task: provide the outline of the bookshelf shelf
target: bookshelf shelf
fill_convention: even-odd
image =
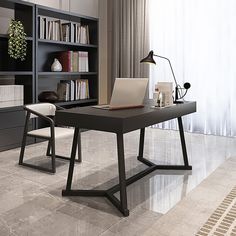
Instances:
[[[22,75],[33,75],[33,72],[31,71],[0,71],[0,76],[7,76]]]
[[[56,105],[63,106],[78,105],[93,103],[97,103],[98,101],[98,99],[80,99],[82,100],[69,101],[65,101],[57,102]]]
[[[4,39],[8,39],[9,38],[8,34],[0,34],[0,38]],[[33,39],[33,37],[26,37],[27,42],[28,41],[32,41]]]
[[[64,76],[69,75],[67,76],[73,75],[77,76],[86,75],[96,75],[99,73],[95,72],[38,72],[38,75],[41,76],[61,76],[59,75],[63,76],[62,75]]]
[[[55,44],[61,45],[60,44],[69,46],[73,46],[83,48],[98,48],[98,46],[94,44],[82,44],[69,42],[61,41],[52,40],[44,39],[38,39],[39,44],[40,43]]]

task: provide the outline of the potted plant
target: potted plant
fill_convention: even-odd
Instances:
[[[25,60],[26,54],[27,45],[26,38],[26,34],[24,30],[24,27],[21,21],[12,19],[9,26],[9,31],[8,49],[8,53],[10,57],[16,59],[20,59],[21,61]]]

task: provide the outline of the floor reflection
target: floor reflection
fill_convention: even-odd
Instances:
[[[107,235],[112,235],[119,231],[123,235],[135,235],[150,227],[151,222],[155,222],[172,208],[205,179],[228,158],[236,155],[236,139],[223,137],[186,133],[185,136],[190,166],[194,167],[192,171],[174,170],[157,170],[127,187],[128,205],[131,215],[127,218],[123,218],[119,211],[105,198],[76,197],[72,198],[61,197],[61,190],[65,187],[68,170],[68,162],[57,161],[57,172],[54,176],[27,168],[18,166],[19,148],[0,153],[0,186],[2,186],[0,193],[0,232],[13,232],[17,235],[56,235],[56,232],[65,232],[65,235]],[[108,133],[94,131],[82,132],[82,145],[83,163],[75,165],[73,184],[73,188],[90,189],[106,189],[118,183],[117,153],[116,146],[116,135]],[[182,151],[178,132],[148,128],[145,135],[144,157],[157,164],[169,164],[174,165],[183,163]],[[146,168],[146,166],[137,160],[139,137],[139,130],[125,135],[125,157],[127,178]],[[28,146],[25,154],[28,160],[45,166],[48,159],[44,158],[47,143],[40,143]],[[58,140],[56,147],[58,155],[68,156],[71,148],[72,137]],[[119,192],[115,195],[119,198]],[[54,222],[52,225],[46,222]]]

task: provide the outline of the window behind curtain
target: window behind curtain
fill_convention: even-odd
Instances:
[[[186,130],[200,133],[231,136],[236,136],[236,13],[236,0],[150,0],[150,48],[154,50],[157,54],[165,56],[171,60],[176,76],[178,82],[181,86],[185,82],[190,82],[192,86],[189,91],[186,100],[197,100],[197,113],[186,117],[184,122]],[[168,63],[160,59],[156,58],[157,66],[150,66],[150,95],[154,90],[154,84],[158,81],[173,81]],[[175,122],[170,122],[160,125],[165,128],[175,128]]]

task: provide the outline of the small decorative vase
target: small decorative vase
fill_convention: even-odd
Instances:
[[[62,66],[58,59],[55,58],[53,64],[51,66],[51,71],[55,72],[59,72],[62,71]]]
[[[38,100],[41,102],[46,102],[53,103],[57,102],[59,98],[56,92],[52,91],[45,91],[41,92],[38,96]]]

